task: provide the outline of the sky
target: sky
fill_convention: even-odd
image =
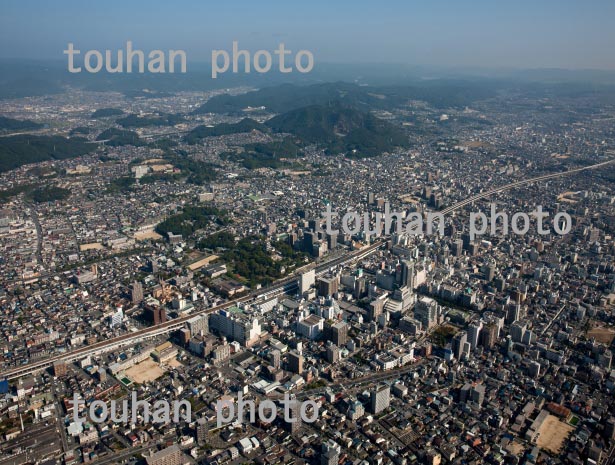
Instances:
[[[70,41],[83,53],[88,50],[119,50],[130,40],[134,47],[145,51],[178,49],[186,51],[189,61],[210,61],[212,49],[231,50],[233,40],[252,53],[260,49],[273,51],[281,42],[294,53],[300,49],[312,51],[316,63],[386,63],[457,68],[515,68],[615,69],[615,0],[488,0],[405,0],[387,1],[339,0],[285,1],[137,0],[133,1],[3,0],[0,4],[0,58],[52,59],[67,60],[63,52]]]

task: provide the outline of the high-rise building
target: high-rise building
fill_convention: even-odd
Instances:
[[[288,370],[294,373],[301,374],[303,373],[303,365],[304,361],[303,359],[303,355],[296,351],[290,351],[288,355]]]
[[[494,286],[498,292],[503,292],[506,288],[506,280],[504,277],[500,276],[494,279]]]
[[[198,418],[196,426],[196,430],[197,444],[200,446],[204,445],[207,441],[209,429],[207,421],[205,418]]]
[[[199,315],[189,319],[186,323],[192,337],[199,335],[206,335],[209,331],[209,315],[205,314],[206,315]]]
[[[481,384],[474,386],[470,383],[466,383],[460,390],[460,402],[464,403],[467,402],[473,402],[479,405],[483,403],[485,395],[485,386]]]
[[[289,399],[289,417],[291,421],[286,423],[286,429],[292,434],[298,433],[301,429],[302,425],[302,421],[300,413],[300,409],[301,403],[294,398],[294,396]]]
[[[377,321],[378,317],[383,313],[384,305],[384,299],[378,298],[370,302],[368,310],[368,321]]]
[[[463,249],[469,251],[470,251],[470,245],[472,242],[471,237],[469,233],[464,233],[461,238],[463,245]]]
[[[426,452],[425,457],[425,463],[428,465],[440,465],[442,461],[442,456],[437,450],[431,449]]]
[[[217,312],[211,314],[209,320],[209,328],[221,335],[238,342],[244,346],[249,347],[258,342],[261,332],[261,326],[258,318],[254,315],[245,312],[238,307],[234,306],[227,309],[222,309]]]
[[[146,313],[150,322],[154,325],[158,325],[167,321],[167,316],[166,312],[164,308],[156,305],[157,306],[152,306],[148,307]]]
[[[428,297],[423,297],[416,302],[414,313],[415,319],[419,321],[422,325],[424,330],[430,329],[432,327],[437,324],[438,312],[438,306],[437,302],[433,299]]]
[[[534,378],[539,378],[540,376],[540,370],[541,366],[539,362],[532,360],[528,365],[528,375]]]
[[[93,264],[90,270],[84,270],[78,271],[74,274],[72,278],[73,282],[78,284],[82,284],[89,283],[96,280],[98,277],[98,264]]]
[[[189,329],[187,328],[181,328],[179,331],[179,335],[180,343],[185,346],[189,344],[191,338],[191,334]]]
[[[141,283],[137,281],[134,281],[131,288],[131,300],[133,305],[136,305],[143,301],[144,295],[143,291],[143,287]]]
[[[318,338],[322,333],[324,329],[324,325],[325,319],[315,314],[311,314],[304,318],[298,322],[297,321],[296,330],[297,334],[299,335],[313,340]]]
[[[482,329],[482,323],[481,321],[470,324],[468,327],[468,341],[470,344],[472,350],[476,349],[479,343],[480,333]]]
[[[527,330],[527,323],[520,321],[515,321],[510,327],[510,332],[513,342],[521,343]]]
[[[390,403],[390,386],[386,384],[382,384],[377,386],[375,390],[370,393],[370,410],[373,414],[377,414],[389,407]]]
[[[310,287],[315,284],[315,270],[313,269],[301,274],[299,278],[299,293],[302,294],[308,291]]]
[[[354,400],[350,405],[347,411],[347,416],[351,421],[355,421],[362,417],[365,413],[365,409],[362,403],[358,400]]]
[[[97,372],[96,372],[98,380],[101,383],[103,383],[107,381],[107,372],[104,368],[100,367],[99,368]]]
[[[512,303],[508,305],[506,319],[506,324],[511,325],[517,321],[521,319],[522,315],[521,314],[521,304]]]
[[[67,366],[66,362],[62,360],[58,360],[53,363],[53,368],[54,376],[58,377],[67,375]]]
[[[492,349],[497,342],[498,337],[499,333],[499,329],[497,323],[493,322],[490,322],[483,328],[481,336],[482,344],[485,348]]]
[[[330,363],[336,363],[340,358],[340,351],[338,346],[334,344],[329,344],[327,347],[326,351],[327,361]]]
[[[303,243],[304,250],[311,254],[313,250],[314,246],[318,240],[318,236],[316,232],[312,231],[304,231],[303,238],[304,236]]]
[[[473,386],[469,383],[465,383],[460,389],[459,394],[459,402],[464,403],[470,398],[470,394],[472,387]]]
[[[386,302],[384,306],[384,309],[392,314],[400,316],[401,314],[406,312],[415,302],[415,298],[414,294],[411,289],[404,285],[394,290],[393,294],[390,297]]]
[[[452,252],[455,257],[460,257],[463,253],[463,240],[461,239],[456,239],[452,244]]]
[[[402,260],[401,265],[401,281],[400,286],[405,286],[412,290],[415,288],[415,269],[414,262],[407,260]]]
[[[218,365],[222,364],[227,361],[230,357],[230,345],[226,343],[225,338],[222,345],[218,345],[212,352],[211,354],[214,365]]]
[[[341,452],[341,448],[336,442],[330,439],[322,444],[321,457],[321,465],[337,465],[339,461],[339,457]]]
[[[274,349],[274,350],[269,353],[271,354],[269,354],[272,366],[276,369],[280,369],[281,357],[281,351],[277,349]]]
[[[453,354],[459,361],[462,357],[465,345],[467,341],[467,331],[461,331],[455,335],[452,340],[452,346]]]
[[[330,297],[338,292],[339,284],[337,276],[331,276],[327,277],[322,277],[318,279],[317,286],[318,295],[325,297]]]
[[[363,277],[359,277],[361,278],[356,279],[354,283],[353,296],[355,299],[359,299],[363,297],[366,293],[367,286],[366,285],[366,279]]]
[[[124,315],[123,310],[121,307],[116,308],[116,312],[111,315],[110,320],[110,324],[111,328],[113,328],[121,325],[124,319]]]
[[[486,263],[483,268],[483,273],[487,281],[491,281],[494,279],[497,269],[495,263],[492,262]]]
[[[480,384],[473,387],[470,393],[470,397],[471,401],[479,405],[482,405],[483,401],[484,401],[486,389],[485,390],[485,385],[481,384]]]
[[[328,234],[327,232],[326,236],[327,240],[327,245],[329,250],[331,250],[337,247],[337,241],[338,235],[336,234]]]
[[[331,326],[331,341],[339,347],[345,346],[348,340],[348,325],[345,321],[341,321],[336,323]]]

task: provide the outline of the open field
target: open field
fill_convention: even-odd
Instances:
[[[615,337],[615,330],[605,327],[600,326],[596,326],[589,330],[586,337],[590,338],[594,338],[598,342],[603,343],[609,346]]]
[[[187,266],[192,271],[196,270],[204,266],[208,265],[212,262],[219,258],[217,255],[210,255],[197,261]]]
[[[175,359],[172,359],[168,361],[165,364],[172,368],[177,368],[183,366],[182,363]]]
[[[562,450],[566,439],[574,429],[574,427],[562,422],[555,416],[549,415],[542,424],[539,430],[539,435],[536,442],[538,447],[547,451],[557,454]]]
[[[579,202],[573,198],[569,198],[573,196],[577,193],[572,191],[569,191],[559,194],[557,198],[559,202],[560,201],[561,201],[574,204]]]
[[[510,452],[512,454],[519,457],[520,456],[524,453],[525,449],[524,445],[516,441],[512,441],[506,446],[506,450]]]
[[[155,240],[162,239],[162,236],[152,230],[148,231],[146,231],[138,232],[134,234],[134,239],[140,241],[147,240],[152,239],[150,240]]]
[[[164,374],[163,370],[158,364],[158,363],[151,359],[148,359],[132,367],[125,371],[126,375],[135,382],[141,384],[146,382],[150,382],[157,379]]]
[[[95,250],[99,250],[104,249],[103,245],[99,243],[91,243],[87,244],[83,244],[79,245],[80,251]]]
[[[459,145],[462,146],[466,146],[470,148],[491,148],[494,146],[490,143],[485,141],[460,141]]]

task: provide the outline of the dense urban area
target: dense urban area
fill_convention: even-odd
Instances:
[[[0,464],[338,464],[615,464],[615,367],[612,362],[615,324],[615,98],[563,87],[521,86],[495,90],[477,85],[404,89],[337,83],[173,92],[104,92],[75,87],[48,94],[2,100],[0,121]],[[133,408],[121,422],[106,414],[113,402],[126,408],[133,397],[151,405],[174,402],[182,408],[165,421],[151,421],[145,408]],[[234,417],[240,396],[256,407],[290,401],[290,419],[278,414],[273,423],[247,410]],[[481,235],[470,234],[471,214],[483,213],[490,223]],[[406,228],[408,218],[438,218],[418,229]],[[376,227],[386,211],[396,213],[387,228]],[[326,209],[338,213],[327,226]],[[351,232],[340,227],[350,217]]]

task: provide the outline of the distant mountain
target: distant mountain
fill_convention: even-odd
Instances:
[[[327,105],[315,105],[293,110],[275,117],[267,121],[266,125],[277,132],[288,133],[298,137],[306,143],[314,143],[324,146],[330,153],[345,153],[350,156],[361,157],[375,156],[385,152],[390,152],[399,147],[407,147],[409,143],[407,135],[403,131],[392,124],[369,113],[343,106],[338,103]]]
[[[196,127],[187,134],[184,139],[186,143],[191,144],[196,143],[204,138],[209,137],[240,133],[250,132],[253,130],[258,130],[265,133],[271,131],[268,127],[249,118],[245,118],[237,123],[222,123],[212,127],[201,125]]]
[[[530,83],[576,83],[590,89],[597,84],[605,84],[595,89],[601,96],[613,94],[615,75],[613,71],[539,69],[535,70],[489,69],[450,69],[376,63],[350,64],[319,63],[311,73],[279,73],[275,65],[269,73],[224,73],[216,79],[211,79],[211,63],[188,62],[188,73],[108,73],[104,69],[97,73],[68,73],[66,58],[55,60],[0,59],[0,99],[47,95],[64,92],[72,88],[101,92],[120,92],[135,99],[168,95],[183,91],[207,91],[213,89],[226,89],[239,86],[276,89],[272,86],[292,83],[295,87],[322,86],[324,82],[368,83],[369,87],[358,86],[368,93],[389,94],[383,86],[407,87],[418,100],[429,99],[429,104],[438,105],[456,101],[463,104],[495,90],[518,89],[519,85]],[[327,103],[324,101],[298,102],[296,107]],[[211,106],[225,103],[217,98],[211,100]],[[270,105],[264,98],[255,106]],[[293,107],[287,107],[276,112],[290,111]],[[242,111],[240,106],[232,111]],[[227,112],[217,109],[213,112]]]
[[[90,152],[96,149],[96,145],[87,143],[87,140],[83,138],[67,138],[59,136],[42,136],[19,135],[0,138],[0,172],[14,169],[26,164],[52,160],[56,160],[74,158]]]
[[[320,84],[305,86],[286,84],[233,96],[224,94],[213,97],[194,111],[195,114],[212,113],[223,113],[238,114],[249,108],[253,109],[262,107],[270,113],[282,113],[310,105],[325,105],[332,102],[339,102],[344,105],[366,111],[377,109],[389,110],[406,105],[413,100],[421,100],[437,108],[457,107],[462,108],[478,100],[495,97],[500,84],[459,80],[434,80],[403,86],[385,86],[381,87],[363,86],[341,82]]]
[[[283,113],[295,109],[311,105],[324,104],[331,102],[342,102],[346,105],[362,108],[384,108],[388,103],[385,96],[372,94],[365,88],[352,84],[339,82],[304,86],[299,86],[288,84],[265,88],[244,94],[233,96],[226,94],[215,96],[194,111],[195,114],[212,113],[240,113],[245,109],[249,107],[255,108],[264,107],[267,111],[275,113]]]
[[[43,127],[43,125],[29,120],[18,120],[4,117],[0,116],[0,130],[12,131],[31,130],[35,129],[39,129]]]

